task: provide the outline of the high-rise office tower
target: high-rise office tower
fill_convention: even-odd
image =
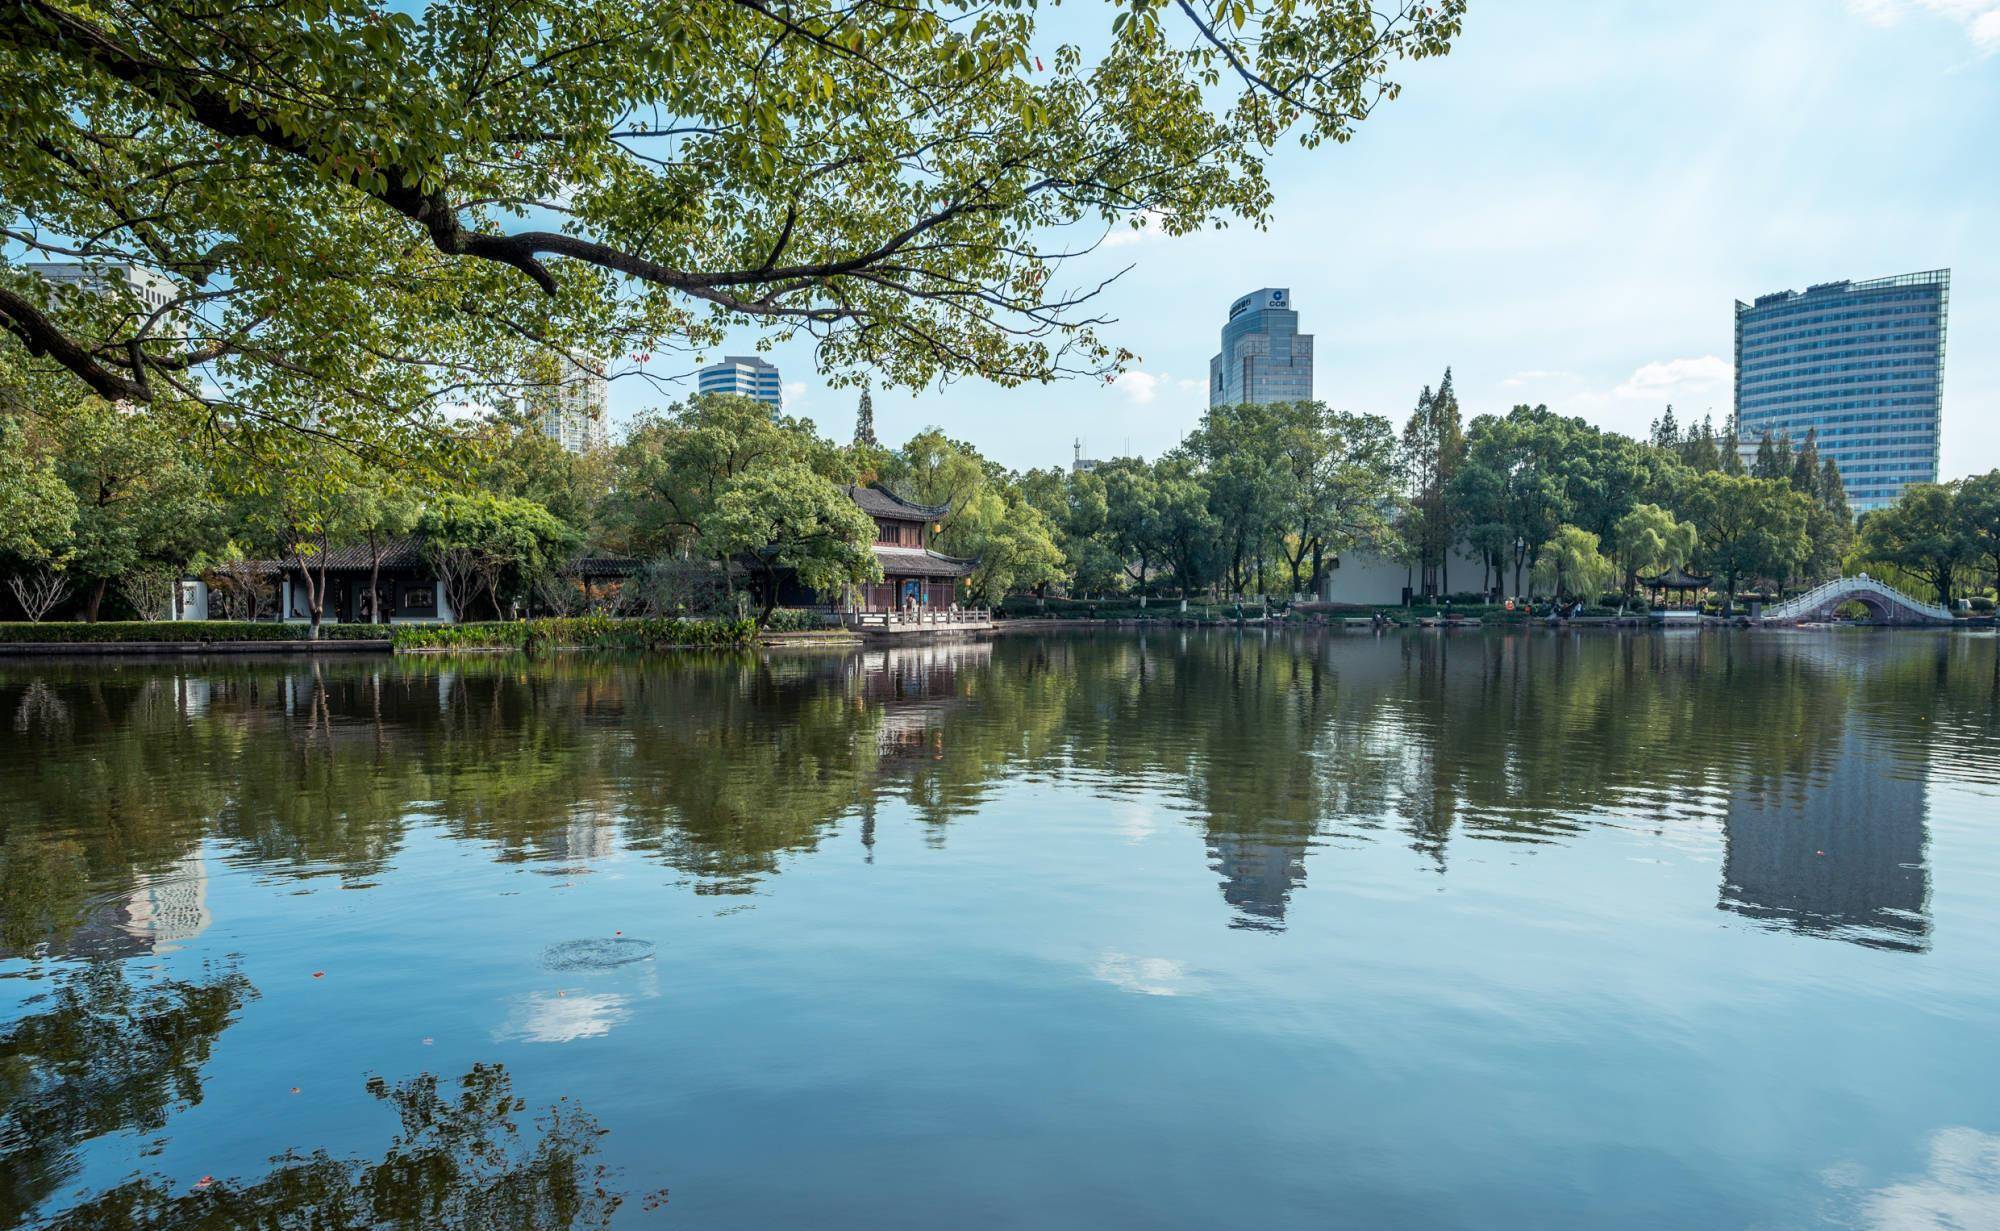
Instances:
[[[1288,288],[1262,288],[1233,302],[1221,332],[1221,352],[1211,359],[1210,407],[1241,404],[1307,400],[1313,397],[1313,336],[1298,333],[1298,319]]]
[[[703,394],[720,393],[736,394],[764,401],[776,411],[783,406],[780,370],[759,356],[727,356],[721,362],[701,369],[698,374],[698,392]]]
[[[1794,447],[1815,430],[1819,452],[1837,463],[1852,507],[1857,513],[1892,503],[1908,484],[1935,482],[1939,472],[1939,429],[1950,271],[1937,270],[1861,282],[1841,281],[1759,296],[1751,303],[1735,303],[1735,405],[1741,451],[1749,460],[1764,435],[1788,435]]]

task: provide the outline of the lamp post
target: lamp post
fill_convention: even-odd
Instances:
[[[1515,597],[1522,598],[1522,569],[1526,545],[1523,536],[1517,535],[1514,545],[1515,581]]]

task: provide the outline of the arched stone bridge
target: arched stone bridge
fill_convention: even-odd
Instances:
[[[1830,619],[1839,606],[1856,601],[1866,607],[1875,622],[1895,625],[1950,624],[1954,618],[1946,608],[1936,603],[1920,601],[1864,573],[1854,577],[1842,577],[1826,583],[1800,596],[1766,609],[1762,616],[1765,623],[1795,623]]]

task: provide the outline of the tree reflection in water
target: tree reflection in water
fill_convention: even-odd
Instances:
[[[1723,831],[1731,852],[1721,900],[1743,917],[1853,939],[1856,919],[1922,937],[1926,873],[1899,877],[1856,864],[1830,889],[1779,885],[1756,851],[1790,864],[1834,766],[1864,748],[1897,780],[1921,780],[1926,757],[1978,782],[1997,775],[1985,752],[2000,728],[2000,670],[1991,641],[1937,636],[1424,634],[1390,638],[1175,631],[821,653],[619,659],[572,655],[550,661],[432,658],[340,663],[0,667],[0,704],[25,755],[0,759],[0,797],[20,802],[6,820],[6,877],[43,888],[9,903],[6,945],[95,895],[168,873],[204,840],[268,875],[372,880],[393,865],[412,825],[432,825],[501,859],[576,871],[615,846],[646,853],[709,894],[744,894],[851,823],[866,854],[880,838],[881,810],[898,803],[935,847],[1009,781],[1057,781],[1110,800],[1171,808],[1198,828],[1233,926],[1278,930],[1318,851],[1359,842],[1401,841],[1442,876],[1461,842],[1562,843],[1604,823],[1675,836]],[[1893,793],[1834,826],[1850,853],[1872,849],[1860,828],[1894,827],[1881,859],[1922,863],[1922,791]]]
[[[607,1227],[623,1198],[609,1190],[606,1167],[593,1161],[602,1128],[574,1104],[561,1103],[524,1125],[520,1118],[526,1109],[500,1065],[480,1065],[452,1084],[428,1074],[395,1085],[373,1078],[368,1090],[393,1108],[401,1124],[394,1143],[380,1160],[337,1159],[323,1152],[282,1154],[265,1175],[254,1180],[217,1179],[202,1188],[175,1190],[159,1179],[134,1180],[96,1196],[47,1222],[50,1231],[131,1231],[185,1227],[300,1229],[371,1227],[459,1231],[553,1231]]]
[[[499,1065],[478,1065],[454,1083],[426,1074],[398,1084],[371,1078],[367,1089],[395,1111],[400,1126],[394,1142],[378,1161],[339,1159],[322,1152],[281,1154],[263,1177],[245,1180],[218,1177],[195,1188],[157,1178],[135,1178],[35,1224],[65,1231],[184,1227],[333,1228],[342,1227],[584,1229],[605,1227],[621,1202],[595,1155],[602,1129],[583,1109],[566,1101],[524,1122],[526,1106]],[[82,1146],[107,1134],[157,1132],[180,1109],[202,1102],[202,1070],[217,1039],[257,992],[239,972],[210,970],[201,979],[134,985],[119,963],[101,962],[71,971],[0,1036],[0,1225],[21,1225],[75,1175]]]
[[[78,1146],[114,1131],[149,1132],[164,1127],[174,1106],[197,1104],[202,1098],[201,1071],[217,1038],[256,992],[242,975],[232,970],[207,972],[200,980],[168,980],[142,987],[129,982],[121,965],[108,962],[88,965],[62,977],[53,991],[29,1003],[33,1010],[0,1032],[0,1225],[13,1226],[56,1191],[74,1173]]]

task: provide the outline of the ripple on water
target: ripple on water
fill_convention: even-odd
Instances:
[[[544,950],[543,963],[548,969],[558,971],[600,970],[613,968],[653,958],[654,946],[652,942],[634,938],[585,938],[552,944]]]

